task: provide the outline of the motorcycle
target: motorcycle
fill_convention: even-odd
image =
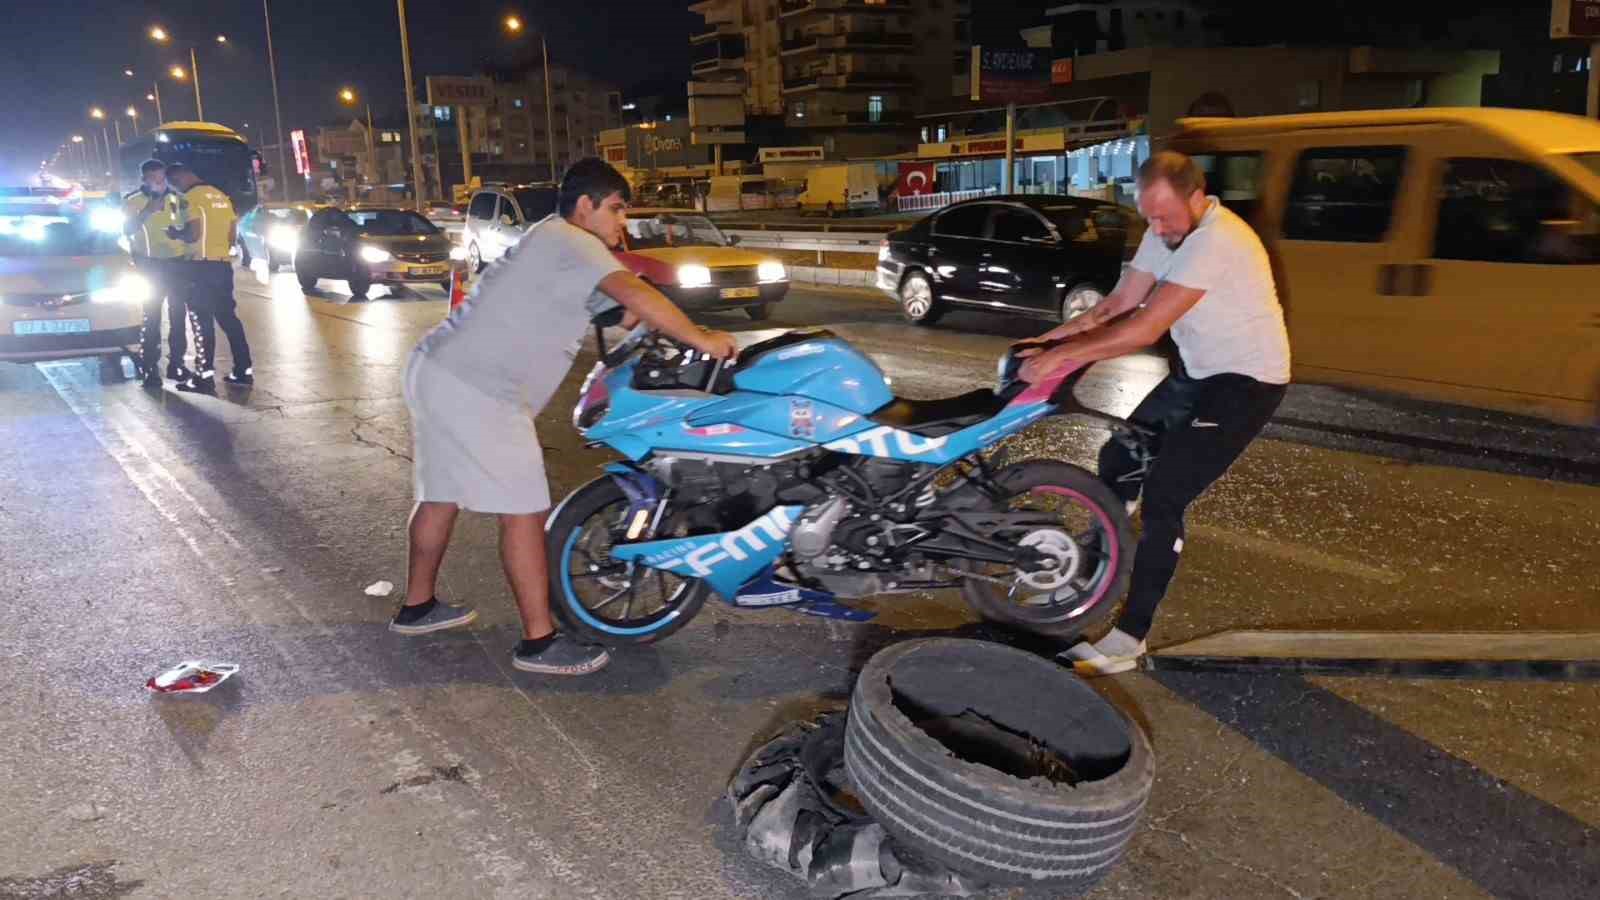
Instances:
[[[957,587],[971,606],[986,619],[1065,640],[1102,625],[1115,611],[1131,571],[1133,543],[1126,507],[1091,472],[1065,462],[1040,458],[1006,465],[995,446],[1051,415],[1087,415],[1108,424],[1115,438],[1140,448],[1143,437],[1133,425],[1079,404],[1072,390],[1085,371],[1069,365],[1036,385],[1017,380],[1020,360],[1010,351],[1000,361],[997,386],[935,401],[896,398],[883,371],[869,358],[827,330],[790,332],[745,348],[734,363],[718,361],[641,327],[608,350],[602,321],[596,323],[602,357],[583,384],[572,422],[590,445],[610,447],[624,458],[562,500],[547,522],[553,609],[569,632],[600,643],[645,643],[666,637],[691,622],[711,593],[738,607],[780,607],[857,622],[873,616],[839,601]]]

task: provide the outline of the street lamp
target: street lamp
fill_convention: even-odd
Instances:
[[[200,77],[195,47],[191,44],[189,51],[191,62],[190,71],[194,87],[197,111],[196,118],[200,120],[204,119],[203,108],[201,97]],[[159,43],[169,43],[172,39],[170,33],[157,24],[149,29],[150,38]],[[182,80],[185,76],[179,66],[173,66],[170,72],[175,79]],[[214,38],[218,44],[227,44],[227,39],[225,35],[219,34]]]
[[[79,153],[79,158],[80,170],[83,174],[84,180],[87,181],[88,175],[87,151],[83,146],[84,139],[82,135],[74,134],[71,138],[72,143],[76,145]]]
[[[368,177],[371,184],[375,185],[379,182],[375,149],[373,123],[370,102],[365,104],[366,118],[366,139],[368,154]],[[358,103],[357,93],[351,88],[346,87],[339,92],[339,98],[345,105],[354,106]]]
[[[111,173],[113,153],[111,145],[109,130],[105,124],[106,114],[102,108],[94,107],[90,110],[90,118],[102,123],[102,136],[105,148],[105,166],[108,177]],[[119,129],[117,143],[119,147],[121,143],[120,131]],[[116,124],[114,118],[112,124]]]
[[[417,129],[414,88],[409,47],[409,36],[405,0],[396,0],[400,30],[410,151],[412,159],[413,185],[415,206],[419,211],[423,209],[422,189],[423,185],[422,167]],[[469,152],[468,148],[463,148],[463,152]]]
[[[559,180],[557,175],[553,126],[553,103],[547,42],[541,30],[540,35],[545,96],[547,147],[549,158],[550,180],[555,183]],[[525,29],[522,19],[515,15],[508,15],[503,22],[503,26],[507,33],[519,37]]]
[[[130,105],[125,111],[126,115],[132,119],[132,126],[135,137],[140,133],[138,122],[138,112],[135,106]]]

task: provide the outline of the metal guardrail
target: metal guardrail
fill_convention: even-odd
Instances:
[[[936,210],[953,203],[999,194],[999,188],[974,189],[973,190],[944,192],[918,195],[902,195],[897,198],[897,209],[901,212]]]
[[[876,253],[886,234],[897,227],[886,225],[875,231],[857,231],[847,232],[825,231],[730,228],[721,228],[729,237],[739,237],[739,246],[768,249],[827,252]]]

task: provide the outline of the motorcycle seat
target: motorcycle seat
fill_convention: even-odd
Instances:
[[[931,400],[916,400],[897,398],[868,416],[872,421],[926,437],[938,437],[958,431],[994,417],[1003,409],[1008,401],[989,389],[979,389],[957,396]]]

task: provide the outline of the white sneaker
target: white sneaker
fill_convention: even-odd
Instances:
[[[1142,496],[1131,500],[1125,501],[1125,509],[1129,518],[1133,518],[1138,512],[1141,506],[1142,500]]]
[[[1070,661],[1076,674],[1085,677],[1096,677],[1115,674],[1136,669],[1147,650],[1146,641],[1136,639],[1118,629],[1114,629],[1097,643],[1082,641],[1062,652],[1058,657]]]

